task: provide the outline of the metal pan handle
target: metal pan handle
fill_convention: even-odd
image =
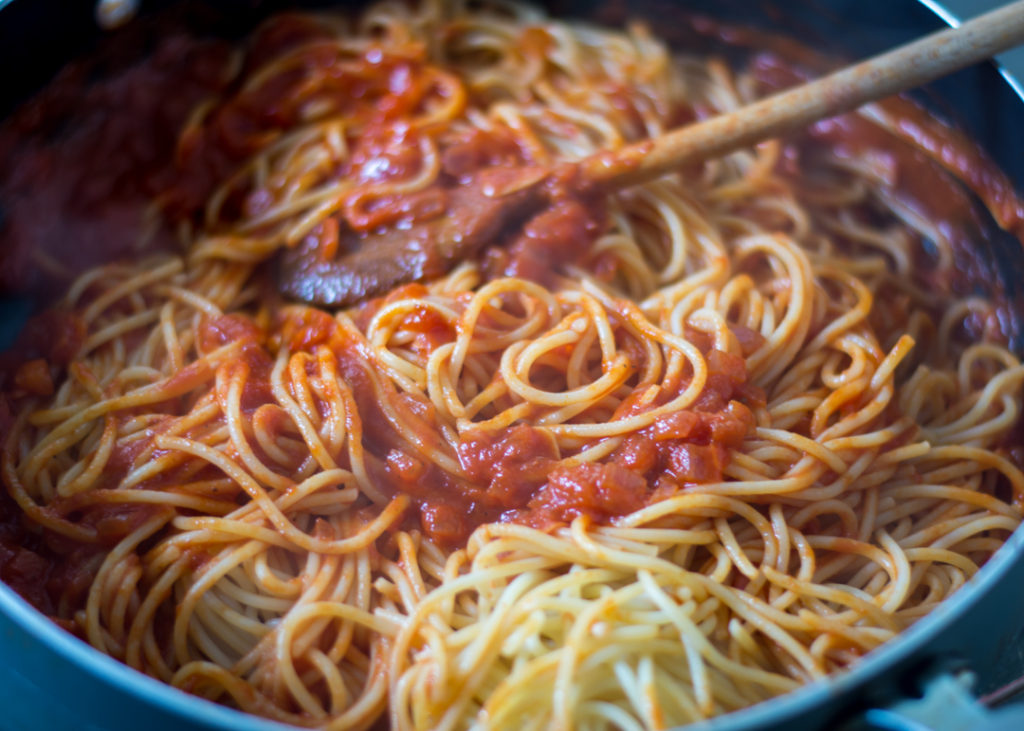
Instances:
[[[957,27],[964,21],[1007,4],[1005,0],[920,0],[921,4],[925,5],[950,25]],[[1001,73],[1020,98],[1024,99],[1024,47],[1018,47],[995,57]]]
[[[1024,728],[1024,705],[1019,704],[993,709],[986,705],[986,698],[979,699],[971,692],[975,681],[973,673],[966,671],[955,673],[944,670],[929,677],[923,684],[921,698],[905,699],[883,708],[873,708],[844,724],[841,731],[1019,731]]]

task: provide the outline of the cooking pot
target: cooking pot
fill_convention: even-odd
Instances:
[[[833,729],[852,718],[889,728],[913,728],[912,722],[889,713],[869,712],[921,694],[921,678],[944,677],[922,703],[934,711],[934,695],[951,708],[937,726],[945,728],[968,712],[948,705],[951,700],[963,699],[962,684],[947,679],[965,668],[974,672],[977,693],[988,693],[1024,675],[1024,529],[1016,534],[964,588],[903,634],[841,674],[814,683],[786,695],[701,725],[708,730]],[[249,729],[261,731],[286,728],[188,695],[131,670],[60,629],[0,583],[0,728],[149,729]],[[629,0],[628,14],[649,19],[656,32],[672,36],[672,13],[682,7],[736,24],[751,25],[785,33],[835,54],[860,58],[1001,3],[997,0],[890,0],[884,3],[855,0],[789,0],[776,6],[737,0]],[[7,89],[0,98],[0,115],[8,112],[78,53],[109,40],[96,23],[95,3],[57,0],[0,0],[0,62]],[[1024,104],[1018,79],[1024,82],[1024,48],[1001,57],[1002,71],[989,64],[968,69],[933,85],[921,99],[962,126],[989,151],[1020,188],[1024,188]],[[217,33],[242,34],[262,17],[289,4],[272,0],[222,0],[217,3],[188,3],[187,21]],[[0,301],[0,346],[17,330],[29,307],[24,301]],[[624,3],[556,0],[549,4],[556,13],[571,16],[599,14]],[[1024,288],[1020,241],[996,254],[1008,283]],[[994,728],[1024,728],[1024,715],[996,719]],[[141,16],[164,10],[171,2],[157,0],[141,3]]]

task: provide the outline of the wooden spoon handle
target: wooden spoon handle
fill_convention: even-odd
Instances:
[[[1024,0],[1017,0],[1001,8],[978,17],[955,28],[946,29],[814,81],[776,94],[737,110],[674,130],[654,139],[633,144],[611,153],[600,153],[580,161],[584,178],[602,187],[618,189],[656,178],[685,164],[712,158],[801,128],[813,122],[849,111],[864,104],[917,86],[992,56],[1024,41]]]

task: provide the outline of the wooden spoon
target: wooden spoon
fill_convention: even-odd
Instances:
[[[811,82],[786,90],[736,110],[617,150],[598,153],[578,162],[576,179],[581,188],[614,191],[660,177],[689,163],[710,159],[794,131],[816,121],[850,111],[861,105],[917,86],[990,57],[1024,41],[1024,0],[1018,0],[954,28],[946,29]],[[473,189],[452,196],[446,217],[406,231],[396,230],[360,237],[351,234],[341,256],[326,261],[308,246],[284,251],[279,261],[279,287],[283,294],[317,305],[344,306],[385,293],[399,284],[435,278],[493,242],[497,233],[525,220],[544,205],[544,192],[535,184],[507,197]]]

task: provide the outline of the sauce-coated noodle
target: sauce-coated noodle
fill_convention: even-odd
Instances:
[[[267,275],[282,247],[327,259],[370,241],[374,231],[435,231],[462,185],[513,196],[534,171],[659,133],[681,122],[738,107],[765,89],[753,75],[670,51],[641,26],[618,31],[560,22],[510,3],[384,2],[356,18],[285,16],[260,29],[231,61],[228,91],[194,109],[178,140],[179,180],[153,202],[154,212],[180,224],[187,254],[103,266],[81,275],[57,309],[72,353],[22,362],[4,385],[12,412],[2,458],[3,483],[35,535],[35,550],[3,548],[20,561],[44,560],[50,613],[102,651],[168,683],[243,710],[300,726],[409,729],[514,728],[665,728],[749,706],[849,665],[914,622],[963,585],[1019,524],[1024,481],[1013,451],[1024,370],[991,326],[995,304],[928,285],[948,280],[955,253],[943,230],[902,207],[885,159],[845,157],[821,141],[770,142],[607,197],[579,193],[564,179],[522,224],[496,232],[492,244],[441,276],[337,312],[283,302]]]

